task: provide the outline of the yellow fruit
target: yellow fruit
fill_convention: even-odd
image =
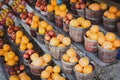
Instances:
[[[35,66],[42,66],[44,63],[43,59],[39,57],[36,57],[31,64]]]
[[[54,66],[53,68],[53,72],[56,73],[60,73],[61,69],[60,66]]]
[[[114,41],[116,39],[116,35],[114,33],[110,32],[108,32],[105,36],[106,40],[110,41]]]
[[[11,59],[10,58],[6,64],[10,66],[14,66],[16,64],[15,60]]]
[[[113,44],[109,41],[105,41],[102,46],[103,48],[108,50],[112,48],[113,46]]]
[[[38,15],[34,15],[32,18],[33,22],[38,22],[39,20],[39,16]]]
[[[3,49],[0,49],[0,56],[3,56],[4,54],[4,53]]]
[[[100,6],[102,10],[108,9],[107,8],[107,4],[105,3],[101,3]]]
[[[77,27],[79,26],[79,22],[75,19],[74,19],[70,21],[70,26]]]
[[[69,48],[71,49],[67,50],[67,55],[70,57],[76,57],[77,55],[76,56],[76,52],[73,48]]]
[[[85,58],[81,58],[79,61],[79,64],[83,67],[87,67],[89,64],[89,59],[87,57],[83,57]]]
[[[58,46],[59,44],[59,39],[55,38],[52,38],[50,41],[50,45],[54,46]]]
[[[88,6],[90,8],[88,9],[95,10],[96,11],[101,9],[101,7],[99,3],[93,3]]]
[[[52,80],[54,80],[56,76],[61,76],[57,73],[52,73],[51,77],[52,75]]]
[[[45,34],[45,29],[41,27],[40,26],[38,31],[39,33],[40,34],[42,35]]]
[[[49,24],[46,28],[47,31],[49,31],[53,30],[53,27],[50,25]]]
[[[109,11],[111,13],[116,13],[118,10],[116,6],[110,6]]]
[[[66,54],[65,53],[62,57],[62,58],[65,62],[69,62],[70,57]]]
[[[80,64],[76,64],[78,65],[74,65],[76,66],[74,67],[76,71],[82,73],[83,69],[83,68]]]
[[[98,32],[98,35],[99,37],[102,36],[104,37],[104,33],[102,32]]]
[[[32,49],[33,48],[33,44],[29,42],[27,45],[27,49]]]
[[[47,68],[45,70],[51,73],[53,72],[53,67],[51,66],[47,66]]]
[[[86,19],[84,17],[80,17],[78,18],[77,19],[77,20],[79,23],[80,26],[82,22],[83,21]]]
[[[108,14],[107,18],[112,19],[116,19],[117,16],[113,13],[109,13],[109,16]]]
[[[46,28],[48,24],[46,21],[41,21],[41,26],[44,28]]]
[[[92,73],[93,69],[93,67],[92,66],[88,66],[83,68],[83,72],[84,74],[88,74]]]
[[[52,58],[50,54],[44,54],[43,57],[43,61],[46,63],[50,62]]]
[[[120,40],[117,39],[113,41],[113,45],[115,48],[119,48],[120,46]]]
[[[55,6],[53,7],[57,6],[57,1],[55,0],[51,0],[51,5]]]
[[[46,79],[50,77],[50,72],[46,71],[42,71],[41,76],[41,78]]]
[[[77,63],[78,62],[78,58],[76,57],[71,57],[70,60],[71,63]]]
[[[62,43],[57,46],[61,48],[65,47],[66,46]]]
[[[13,75],[9,77],[9,80],[20,80],[19,77],[20,76],[14,75]]]
[[[91,32],[95,33],[99,32],[100,29],[98,25],[92,25],[92,27],[90,29]]]
[[[16,55],[14,58],[15,61],[18,61],[19,59],[18,55],[17,57]]]
[[[21,31],[17,31],[16,34],[16,38],[21,38],[23,35],[23,31],[19,30]]]
[[[98,40],[98,34],[96,33],[91,33],[90,38],[92,40]]]
[[[68,37],[64,37],[62,41],[63,44],[67,46],[71,45],[71,39]]]
[[[91,22],[88,20],[84,20],[83,22],[82,20],[81,26],[84,28],[89,28],[91,26]]]
[[[8,55],[8,54],[7,50],[5,53],[4,51],[4,55],[3,53],[4,57]],[[0,51],[1,51],[1,50],[0,49]]]
[[[74,3],[78,1],[76,0],[70,0],[70,2]]]
[[[10,45],[6,44],[4,44],[3,47],[3,51],[9,51],[11,49]]]
[[[106,40],[104,36],[99,36],[98,41],[98,42],[101,46]]]
[[[88,38],[91,34],[91,31],[89,29],[86,33],[86,35]]]
[[[26,50],[27,46],[26,44],[20,44],[20,50],[24,50],[22,51]]]
[[[57,37],[58,38],[61,43],[62,41],[65,36],[62,34],[58,34]]]
[[[14,59],[15,55],[15,52],[11,51],[9,51],[8,54],[8,58],[10,59]]]
[[[53,12],[54,10],[54,6],[49,4],[48,6],[47,4],[47,11],[49,12]]]
[[[33,62],[35,59],[35,58],[39,57],[38,53],[33,53],[30,57]]]
[[[31,27],[31,28],[36,29],[40,26],[39,25],[38,22],[32,22]]]
[[[60,11],[61,10],[65,10],[66,8],[66,6],[67,5],[63,4],[59,6]]]
[[[116,14],[117,18],[120,18],[120,11],[117,11]]]
[[[109,11],[105,11],[104,14],[105,17],[108,17],[109,13]]]

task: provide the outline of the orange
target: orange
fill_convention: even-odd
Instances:
[[[56,38],[52,38],[50,41],[50,45],[54,46],[58,46],[60,41],[58,41],[60,40]]]
[[[4,51],[4,57],[8,55],[8,54],[7,50],[5,53]],[[1,51],[1,50],[0,49],[0,51]]]
[[[9,51],[11,49],[10,45],[6,44],[4,44],[3,47],[3,51]]]
[[[22,51],[26,50],[27,46],[26,44],[20,44],[20,48],[19,46],[20,50],[24,50]]]
[[[49,25],[48,24],[46,21],[42,21],[40,22],[42,27],[45,28]]]
[[[107,8],[107,4],[105,3],[101,3],[100,6],[102,10],[108,9]]]
[[[22,41],[20,41],[24,44],[28,44],[29,43],[29,39],[27,38],[22,38]]]
[[[57,4],[57,0],[51,0],[51,5],[53,5],[55,7]]]
[[[47,66],[47,68],[45,70],[51,73],[53,72],[53,67],[51,66]]]
[[[100,36],[98,39],[98,43],[101,45],[106,41],[104,36]]]
[[[88,9],[95,10],[100,10],[101,8],[100,4],[98,3],[93,3],[88,6],[90,8]]]
[[[9,51],[8,54],[8,58],[10,59],[14,59],[15,55],[15,52],[11,51]]]
[[[91,32],[96,33],[100,31],[98,30],[100,30],[98,25],[92,25],[92,27],[90,29]]]
[[[17,57],[16,55],[14,58],[15,61],[18,61],[19,59],[18,55]]]
[[[70,2],[74,3],[78,1],[76,0],[70,0]]]
[[[110,14],[106,17],[110,19],[115,19],[117,16],[113,13],[108,13]]]
[[[113,45],[115,48],[119,48],[120,46],[120,40],[117,39],[113,41]]]
[[[77,55],[76,56],[76,52],[73,48],[69,48],[71,49],[67,50],[67,55],[70,57],[76,57]]]
[[[16,38],[21,38],[23,35],[23,31],[19,30],[21,31],[17,31],[16,34]]]
[[[105,11],[104,14],[105,17],[108,17],[109,13],[109,11]]]
[[[58,38],[61,43],[62,41],[65,36],[62,34],[58,34],[57,37]]]
[[[36,57],[39,57],[38,53],[33,53],[30,57],[31,60],[34,61]]]
[[[98,36],[101,37],[99,36],[104,36],[104,33],[102,32],[98,32]]]
[[[57,10],[55,10],[55,15],[60,16],[61,12],[59,9]]]
[[[48,78],[47,80],[52,80],[52,78]]]
[[[47,11],[49,12],[53,12],[54,10],[54,6],[49,4],[48,6],[47,4]]]
[[[43,57],[43,61],[47,63],[51,61],[52,58],[50,54],[44,54]]]
[[[83,69],[83,68],[80,64],[76,64],[74,68],[75,68],[76,71],[82,73]]]
[[[92,73],[93,69],[93,67],[92,66],[88,66],[83,68],[83,72],[84,74],[88,74]]]
[[[87,67],[89,64],[89,59],[87,57],[83,57],[85,58],[81,58],[79,61],[79,64],[83,67]]]
[[[74,27],[78,27],[79,26],[79,22],[75,19],[74,19],[70,21],[70,26]]]
[[[35,29],[38,28],[39,25],[38,22],[32,22],[31,27],[31,28]]]
[[[3,50],[4,49],[0,49],[0,56],[3,56],[5,54]]]
[[[60,66],[54,66],[53,68],[53,72],[56,73],[60,73],[61,69]]]
[[[105,41],[102,46],[103,48],[108,50],[112,48],[113,46],[112,42],[108,41]]]
[[[55,6],[55,11],[59,9],[59,6]]]
[[[17,38],[16,36],[15,42],[16,44],[20,44],[21,40],[21,38]]]
[[[38,22],[39,20],[39,16],[38,15],[34,15],[32,18],[33,22]]]
[[[81,26],[84,28],[89,28],[91,25],[91,21],[87,20],[83,20],[81,23]]]
[[[65,62],[69,62],[69,58],[70,59],[68,55],[66,54],[65,53],[62,57],[62,58]]]
[[[77,19],[77,20],[79,23],[80,26],[82,22],[83,21],[86,19],[84,17],[80,17],[78,18]]]
[[[117,11],[116,14],[117,18],[120,18],[120,11]]]
[[[62,48],[66,46],[62,43],[61,43],[57,46]]]
[[[90,38],[92,40],[98,40],[98,34],[96,33],[91,33]]]
[[[65,10],[66,8],[66,6],[67,5],[63,4],[59,6],[60,11],[61,10]]]
[[[57,73],[52,73],[51,78],[52,76],[52,80],[54,80],[56,76],[61,76]]]
[[[86,33],[86,35],[88,38],[91,34],[91,31],[89,29]]]
[[[20,76],[15,75],[11,75],[9,78],[9,80],[20,80],[19,77]]]
[[[33,45],[30,41],[27,45],[27,49],[32,49],[33,47]]]
[[[114,33],[110,32],[108,32],[105,36],[106,40],[110,41],[114,41],[116,39],[116,35]]]
[[[67,46],[71,45],[71,39],[68,37],[64,37],[62,41],[63,44]]]
[[[116,13],[118,10],[116,6],[110,6],[109,11],[111,13]]]
[[[6,64],[10,66],[14,66],[16,63],[13,59],[9,59],[7,63]]]
[[[42,66],[44,63],[42,58],[38,57],[36,57],[31,64],[35,66]]]
[[[8,56],[5,56],[4,60],[7,62],[9,60]]]
[[[66,18],[67,12],[65,11],[61,11],[60,14],[60,16],[64,18],[65,16]]]
[[[45,28],[41,27],[39,27],[38,32],[38,33],[42,35],[45,34]]]
[[[46,71],[42,71],[41,76],[41,78],[46,79],[50,77],[50,72]]]
[[[52,25],[48,25],[46,28],[47,32],[48,31],[54,30],[53,29]]]
[[[70,57],[70,62],[74,63],[78,62],[78,58],[76,57]]]

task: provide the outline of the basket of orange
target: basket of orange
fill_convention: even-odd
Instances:
[[[61,5],[55,7],[55,22],[58,27],[63,27],[63,19],[66,15],[68,11],[68,10],[65,4],[61,4]]]
[[[68,37],[63,36],[65,35],[59,34],[58,33],[57,37],[53,37],[50,41],[50,46],[49,47],[52,54],[52,57],[57,60],[61,59],[62,55],[65,54],[66,50],[70,47],[71,43],[71,39]]]
[[[108,11],[107,9],[104,13],[103,20],[104,27],[107,31],[116,32],[117,30],[117,22],[120,17],[120,10],[117,10],[119,9],[115,6],[111,6],[110,6]]]
[[[103,33],[98,30],[100,30],[98,25],[92,25],[92,28],[91,26],[90,30],[87,31],[84,36],[84,45],[86,50],[90,52],[97,52],[98,50],[97,44],[99,44],[97,42],[98,38],[104,35]]]
[[[86,29],[90,27],[91,26],[91,22],[89,20],[85,20],[85,18],[81,17],[79,17],[79,18],[71,20],[69,26],[69,33],[72,40],[76,42],[83,42],[83,34],[85,33]]]
[[[79,62],[77,62],[79,63],[74,66],[74,70],[75,76],[77,80],[93,80],[93,79],[95,72],[95,66],[94,62],[90,62],[88,58],[86,57],[82,57],[84,58],[80,58]]]
[[[61,70],[60,66],[57,66],[57,65],[53,67],[51,66],[47,66],[44,71],[42,71],[40,76],[42,80],[66,80],[61,74]]]
[[[31,58],[31,61],[29,65],[30,69],[32,74],[36,76],[40,76],[41,72],[48,66],[51,61],[52,57],[51,59],[51,55],[47,54],[42,55],[44,56],[40,56],[37,54],[32,54],[30,58]]]
[[[97,2],[89,4],[87,8],[86,9],[86,18],[90,20],[91,20],[92,24],[98,24],[102,23],[102,19],[103,11],[107,9],[107,5],[104,3],[98,3]]]
[[[120,47],[120,40],[116,38],[116,35],[114,33],[110,32],[106,33],[108,34],[99,37],[98,40],[98,50],[99,58],[104,62],[111,63],[116,61],[116,57],[118,52],[118,48]]]
[[[71,74],[74,73],[73,68],[78,61],[79,57],[76,52],[75,49],[71,48],[66,51],[66,54],[63,55],[61,59],[62,64],[62,68],[63,72]]]

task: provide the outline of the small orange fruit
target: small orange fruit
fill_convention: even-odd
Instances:
[[[26,50],[27,46],[26,44],[20,44],[20,50],[24,50],[22,51]]]
[[[57,37],[58,38],[61,43],[62,41],[65,36],[62,34],[58,34]]]
[[[60,66],[54,66],[53,68],[53,72],[56,73],[60,73],[61,69]]]
[[[65,62],[69,62],[70,57],[66,54],[65,53],[62,57],[62,58]]]
[[[113,41],[113,45],[115,48],[119,48],[120,46],[120,40],[117,39]]]
[[[23,35],[23,31],[19,30],[21,31],[17,31],[16,34],[16,38],[21,38]]]
[[[14,59],[15,55],[15,52],[11,51],[9,51],[8,54],[8,58],[10,59]]]
[[[43,61],[47,63],[51,61],[52,59],[51,55],[49,54],[44,54],[43,57]]]
[[[19,59],[18,55],[17,57],[16,55],[14,58],[15,61],[18,61]]]
[[[111,13],[116,13],[118,10],[116,6],[110,6],[109,11]]]
[[[83,68],[80,64],[76,64],[74,68],[75,68],[76,71],[82,73],[83,69]]]
[[[39,57],[38,53],[33,53],[30,57],[30,58],[33,62],[35,59],[35,58]]]
[[[21,40],[21,38],[17,38],[17,36],[15,42],[16,44],[20,44]]]
[[[4,49],[0,49],[0,56],[3,56],[5,54],[3,50]]]
[[[103,48],[108,50],[112,48],[113,46],[112,42],[108,41],[105,41],[102,46]]]
[[[109,11],[105,11],[104,14],[105,17],[108,17],[109,13]]]
[[[101,3],[100,6],[102,10],[108,9],[107,8],[107,4],[105,3]]]
[[[8,55],[8,54],[7,50],[5,53],[4,51],[4,57]],[[1,50],[0,48],[0,52],[1,54]]]
[[[92,66],[88,66],[83,68],[83,72],[84,74],[88,74],[92,73],[93,69]]]
[[[57,6],[57,0],[51,0],[51,5],[55,6],[53,7]]]
[[[99,36],[104,36],[104,33],[102,32],[98,32],[98,36],[101,37]]]
[[[14,75],[13,75],[9,77],[9,80],[20,80],[19,77],[20,76]]]
[[[32,18],[33,22],[39,22],[39,16],[38,15],[34,15]]]
[[[39,26],[38,22],[32,22],[31,27],[31,28],[35,29],[39,27]]]
[[[50,45],[54,46],[58,46],[60,41],[59,40],[58,38],[52,38],[50,41]]]
[[[10,66],[14,66],[16,63],[13,59],[9,59],[7,63],[6,64]]]
[[[73,48],[69,48],[71,49],[67,50],[67,55],[70,57],[76,57],[77,55],[76,56],[76,52]]]
[[[48,31],[54,30],[53,29],[52,25],[48,25],[46,28],[47,32]]]
[[[98,40],[98,34],[96,33],[91,33],[90,38],[92,40]]]
[[[78,1],[76,0],[70,0],[70,2],[74,3]]]
[[[89,59],[87,57],[83,57],[85,58],[81,58],[79,61],[79,64],[83,67],[85,67],[89,65]]]
[[[27,49],[32,49],[33,47],[33,45],[30,41],[27,45]]]
[[[54,80],[56,76],[60,76],[59,73],[52,73],[51,78],[52,76],[52,80]]]
[[[53,12],[54,10],[54,6],[49,4],[48,6],[47,4],[47,11],[49,12]]]
[[[47,68],[45,70],[51,73],[53,72],[53,67],[51,66],[47,66]]]
[[[71,63],[75,63],[78,62],[78,58],[76,57],[70,57],[70,61]]]
[[[67,5],[63,4],[59,6],[60,11],[61,10],[65,10],[66,8],[66,6]]]
[[[91,32],[96,33],[100,31],[98,30],[100,30],[98,25],[92,25],[92,27],[90,29]]]
[[[11,50],[11,49],[10,45],[6,44],[4,44],[3,47],[3,51],[7,51]]]
[[[40,22],[42,27],[45,28],[49,25],[48,24],[46,21],[42,21]]]
[[[108,32],[105,36],[106,40],[110,41],[114,41],[116,39],[116,35],[114,33],[110,32]]]
[[[101,8],[100,4],[98,3],[93,3],[88,6],[90,8],[88,9],[95,10],[100,10]]]
[[[98,39],[98,42],[101,46],[106,40],[104,36],[100,36]]]
[[[81,26],[84,28],[89,28],[91,25],[91,21],[87,20],[85,20],[81,22]]]
[[[61,43],[57,46],[61,48],[65,47],[66,46],[62,43]]]
[[[110,19],[115,19],[117,16],[113,13],[108,13],[110,14],[106,17]]]
[[[89,29],[86,33],[86,35],[88,38],[91,34],[91,31]]]
[[[120,18],[120,11],[117,11],[116,14],[117,18]]]
[[[71,45],[71,39],[68,37],[64,37],[62,41],[63,44],[67,46]]]
[[[50,77],[50,72],[46,71],[42,71],[41,76],[41,78],[46,79]]]

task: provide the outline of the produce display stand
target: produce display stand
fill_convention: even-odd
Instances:
[[[76,49],[80,50],[80,51],[79,55],[82,56],[88,56],[91,60],[95,62],[96,66],[96,71],[95,78],[93,79],[98,80],[112,80],[115,75],[119,73],[119,70],[117,72],[117,69],[119,69],[120,62],[119,64],[119,60],[114,63],[105,63],[101,61],[98,57],[97,53],[93,53],[89,52],[86,50],[85,49],[83,43],[77,43],[72,41],[72,47],[73,45]],[[39,46],[37,50],[37,51],[41,51],[40,53],[44,54],[45,53],[49,53],[51,52],[47,49],[46,48],[44,44],[39,43],[38,39],[35,39],[37,38],[31,36],[31,33],[28,25],[26,24],[20,19],[19,14],[18,14],[14,12],[15,15],[17,19],[16,18],[16,22],[20,22],[18,24],[22,25],[21,26],[22,29],[23,27],[23,30],[31,40],[32,41],[34,42],[36,47]],[[65,36],[69,36],[69,34],[65,33],[63,29],[59,27],[57,27],[55,23],[49,21],[47,17],[43,16],[42,15],[40,12],[35,9],[34,4],[29,3],[27,0],[25,1],[29,4],[27,6],[32,9],[35,14],[36,14],[41,18],[46,21],[53,26],[55,30],[56,30],[60,33],[64,34]],[[17,52],[20,58],[20,60],[23,64],[23,58],[20,54],[19,50],[17,48],[12,42],[8,35],[6,33],[5,37],[7,37],[9,44],[11,44],[15,50],[16,54]],[[61,72],[63,73],[61,73],[62,75],[63,76],[69,80],[76,80],[74,75],[73,74],[69,74]],[[32,79],[33,80],[41,80],[40,78],[36,78],[36,77],[32,75],[29,68],[27,68],[26,71],[30,76]],[[61,66],[61,61],[57,61],[54,59],[51,60],[54,62],[52,62],[54,66],[55,64]],[[5,72],[4,67],[4,65],[1,61],[1,63],[3,70],[4,73],[7,79],[5,80],[8,80],[9,75]],[[107,31],[103,29],[102,25],[103,27],[102,23],[101,25],[98,26],[100,26],[100,30],[104,32],[105,33],[107,33]],[[11,6],[7,4],[9,7]],[[1,60],[3,59],[1,58],[0,58]],[[41,49],[43,50],[40,50]]]

